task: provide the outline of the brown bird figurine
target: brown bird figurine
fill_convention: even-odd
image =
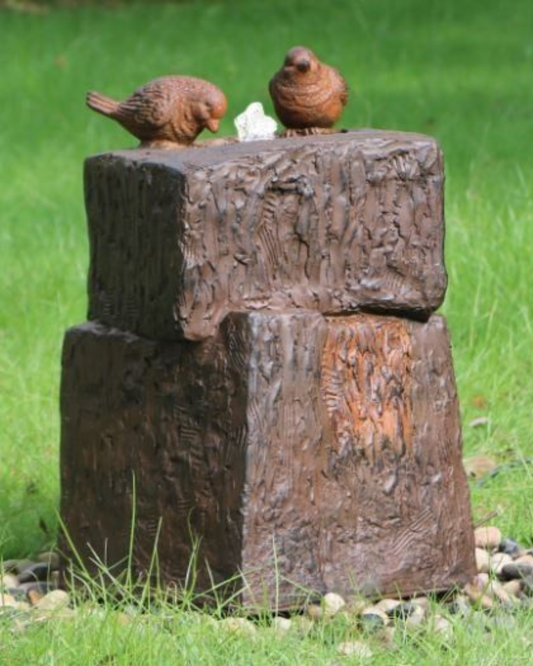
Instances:
[[[219,130],[219,122],[227,110],[227,101],[225,95],[219,88],[207,81],[193,77],[179,76],[166,76],[154,80],[139,88],[126,101],[118,102],[96,92],[88,92],[87,97],[87,105],[95,111],[115,120],[142,142],[140,147],[163,148],[179,148],[191,145],[205,127],[214,133]]]
[[[274,75],[269,84],[269,90],[277,115],[287,130],[284,135],[327,133],[339,119],[348,100],[348,85],[338,70],[321,62],[311,50],[302,46],[296,46],[287,53],[283,67]]]

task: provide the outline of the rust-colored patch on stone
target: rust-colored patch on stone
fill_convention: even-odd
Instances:
[[[322,389],[325,402],[333,424],[337,446],[341,449],[349,447],[354,460],[364,460],[375,466],[382,466],[385,458],[402,458],[412,443],[412,416],[410,390],[411,380],[411,340],[405,319],[379,318],[362,315],[353,317],[329,318],[328,338],[323,352],[322,373]]]

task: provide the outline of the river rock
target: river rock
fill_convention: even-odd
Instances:
[[[257,635],[257,629],[254,624],[245,618],[235,617],[229,617],[221,620],[218,623],[220,627],[230,632],[244,636],[253,637]]]
[[[360,617],[360,621],[363,628],[367,630],[374,631],[385,627],[389,622],[389,616],[382,610],[376,606],[371,606],[363,610]]]
[[[40,562],[38,563],[34,563],[27,567],[19,573],[18,577],[19,583],[25,583],[37,581],[47,581],[50,571],[48,564]]]
[[[505,566],[513,562],[513,558],[509,555],[505,553],[499,552],[491,555],[489,563],[491,571],[497,575],[499,575],[503,568]]]
[[[45,595],[35,603],[35,607],[41,610],[51,611],[65,608],[69,605],[70,598],[68,593],[62,590],[53,590]]]
[[[518,579],[524,579],[533,576],[533,564],[515,561],[504,565],[501,570],[499,575],[502,580],[507,581]]]
[[[39,554],[37,558],[39,562],[47,565],[50,571],[57,571],[60,566],[60,559],[59,554],[53,551],[47,551]]]
[[[346,606],[345,600],[338,594],[332,592],[325,594],[323,601],[324,614],[328,617],[330,617],[334,615],[344,607]]]
[[[515,579],[506,582],[502,584],[503,589],[510,595],[515,596],[513,597],[518,597],[520,593],[522,588],[522,584],[519,579]]]
[[[490,569],[490,556],[486,549],[482,548],[475,548],[476,567],[478,572],[481,573],[488,573]]]
[[[0,606],[3,607],[12,607],[12,608],[16,607],[19,602],[11,595],[6,593],[2,593],[1,595],[0,593]]]
[[[502,539],[501,531],[497,527],[491,526],[484,526],[482,527],[478,527],[474,532],[474,538],[476,547],[489,549],[498,547]]]
[[[453,626],[451,622],[442,615],[435,615],[432,624],[433,630],[443,638],[447,640],[451,639],[453,636]]]
[[[493,599],[485,592],[473,583],[468,583],[464,588],[465,593],[473,604],[485,610],[491,610],[494,605]]]
[[[16,588],[18,585],[18,577],[13,574],[8,573],[4,573],[0,578],[0,588],[5,590],[8,588]]]
[[[271,625],[272,628],[277,634],[282,635],[286,634],[291,629],[292,625],[291,619],[283,617],[278,616],[273,618]]]
[[[402,603],[400,600],[394,599],[384,598],[379,601],[375,606],[377,608],[383,611],[388,614]]]
[[[509,555],[515,559],[520,554],[521,550],[519,544],[515,541],[508,538],[504,538],[500,543],[498,549],[501,552]]]

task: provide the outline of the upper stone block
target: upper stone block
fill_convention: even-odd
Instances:
[[[352,131],[324,136],[283,139],[172,151],[136,150],[97,155],[86,160],[85,186],[91,253],[89,284],[89,318],[150,338],[199,340],[212,336],[228,311],[299,309],[315,310],[327,315],[364,310],[426,317],[443,302],[447,281],[444,263],[443,167],[440,149],[433,139],[422,135],[376,131]]]

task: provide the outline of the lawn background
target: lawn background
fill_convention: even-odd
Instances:
[[[266,85],[290,45],[305,44],[343,72],[352,92],[342,126],[410,130],[434,135],[442,145],[446,160],[447,265],[451,281],[443,310],[451,328],[464,427],[465,455],[488,454],[501,461],[525,461],[472,490],[476,519],[495,509],[499,514],[494,520],[506,533],[531,544],[533,539],[533,480],[527,459],[533,456],[531,415],[533,400],[533,298],[530,279],[533,244],[533,12],[531,1],[463,0],[340,0],[336,2],[273,0],[219,1],[192,2],[52,9],[44,13],[0,10],[0,555],[5,558],[26,555],[53,543],[57,524],[60,351],[64,329],[84,321],[86,313],[87,244],[81,178],[83,158],[92,153],[134,145],[123,129],[84,108],[84,94],[93,88],[120,99],[147,80],[163,74],[184,73],[208,78],[226,90],[230,106],[220,134],[233,134],[232,118],[257,99],[272,113]],[[489,423],[473,429],[468,423],[485,415]]]

